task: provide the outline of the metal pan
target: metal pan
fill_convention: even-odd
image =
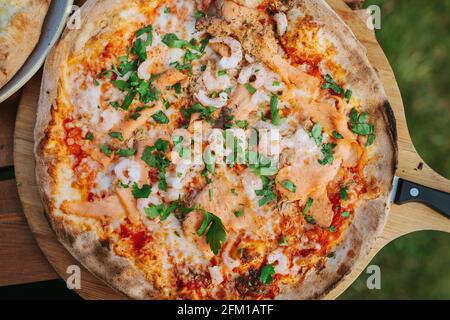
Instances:
[[[46,18],[44,22],[40,39],[34,50],[20,70],[15,75],[0,91],[0,103],[5,100],[17,91],[29,81],[37,72],[43,64],[48,54],[60,36],[65,26],[67,19],[70,14],[72,8],[73,0],[52,0]]]

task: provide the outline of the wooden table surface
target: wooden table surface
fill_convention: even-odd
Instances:
[[[33,238],[22,210],[18,195],[16,181],[14,175],[13,152],[13,141],[15,124],[17,109],[22,92],[19,92],[0,105],[0,223],[0,287],[5,286],[52,280],[59,278],[44,256]],[[361,2],[361,0],[347,0],[348,3],[356,4]]]

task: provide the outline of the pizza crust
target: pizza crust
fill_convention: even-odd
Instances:
[[[290,2],[290,6],[296,6],[314,17],[315,21],[321,24],[325,35],[337,46],[337,62],[344,66],[351,66],[346,82],[365,99],[364,104],[367,111],[374,115],[377,138],[375,144],[377,156],[366,168],[378,178],[382,196],[374,200],[362,202],[357,210],[353,223],[346,232],[345,239],[336,250],[334,259],[328,259],[326,264],[319,269],[310,270],[303,281],[296,285],[281,287],[280,299],[308,299],[321,298],[333,289],[351,270],[358,260],[366,255],[383,229],[389,212],[389,196],[397,162],[397,149],[395,120],[379,77],[370,65],[364,48],[358,41],[350,29],[324,1],[313,1],[299,0]],[[95,275],[113,288],[133,298],[140,299],[159,299],[158,294],[139,269],[127,260],[119,257],[92,233],[80,234],[52,214],[52,180],[50,172],[54,160],[45,155],[43,148],[48,138],[47,129],[52,119],[52,110],[57,94],[57,86],[61,73],[65,71],[62,65],[70,54],[82,49],[87,40],[102,30],[109,21],[102,18],[120,10],[125,0],[88,0],[82,8],[82,29],[66,31],[58,45],[51,53],[45,66],[35,130],[35,148],[37,181],[47,216],[60,241],[74,257]]]
[[[12,16],[6,28],[0,32],[0,89],[11,80],[11,79],[23,65],[36,46],[40,37],[42,26],[50,4],[50,0],[31,0],[25,8]]]

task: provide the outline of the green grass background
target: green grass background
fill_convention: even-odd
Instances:
[[[393,68],[402,93],[409,129],[414,143],[420,154],[428,164],[445,177],[450,178],[450,18],[450,0],[366,0],[365,6],[378,5],[382,10],[381,30],[377,30],[377,37]],[[436,232],[420,232],[397,239],[382,250],[371,263],[381,267],[382,290],[368,290],[366,284],[368,275],[364,272],[352,286],[342,295],[339,299],[450,299],[450,235]]]

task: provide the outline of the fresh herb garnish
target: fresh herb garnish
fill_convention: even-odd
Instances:
[[[314,140],[319,147],[322,143],[323,139],[323,133],[322,135],[323,128],[321,124],[320,123],[316,123],[313,127],[311,131],[310,135]]]
[[[152,116],[153,120],[159,124],[167,124],[169,123],[169,119],[163,111],[159,111],[153,115]]]
[[[272,264],[266,264],[261,270],[261,272],[259,278],[260,282],[264,284],[271,284],[273,280],[272,276],[276,273],[274,268]]]
[[[341,213],[341,216],[344,217],[349,217],[350,216],[350,212],[349,211],[345,211]]]
[[[129,148],[125,149],[120,149],[116,151],[117,155],[120,157],[130,157],[135,155],[136,153],[136,149],[132,148]]]
[[[112,151],[108,145],[104,144],[103,144],[99,146],[101,147],[100,148],[101,152],[105,154],[106,156],[111,157],[112,153]]]
[[[365,112],[358,114],[357,109],[353,108],[350,113],[350,128],[352,132],[359,135],[366,136],[368,137],[367,140],[366,146],[369,146],[373,144],[375,140],[375,129],[373,125],[366,123],[367,121],[368,114]]]
[[[86,134],[85,139],[89,141],[93,141],[94,140],[94,136],[92,132],[90,132]]]
[[[217,256],[222,246],[222,245],[226,240],[227,235],[226,230],[220,218],[212,213],[205,211],[207,210],[202,210],[204,215],[203,222],[200,227],[197,231],[197,236],[203,236],[206,232],[206,242],[209,244],[212,251]]]
[[[124,138],[121,132],[110,132],[109,135],[112,138],[117,139],[122,142],[124,141]]]
[[[178,48],[182,49],[186,47],[188,45],[188,41],[179,39],[177,35],[173,33],[168,33],[163,36],[162,41],[165,44],[169,47],[172,48]]]
[[[274,187],[275,181],[269,179],[269,178],[262,176],[261,178],[263,186],[261,190],[255,190],[255,194],[262,197],[259,201],[258,203],[260,207],[261,207],[277,199],[276,193],[274,191]]]
[[[289,180],[285,180],[282,182],[282,186],[289,191],[295,193],[297,189],[295,184],[293,183]]]
[[[332,132],[333,137],[339,140],[344,138],[339,132],[335,131]]]
[[[349,103],[351,99],[353,92],[352,94],[352,90],[349,89],[345,91],[344,96],[346,102]]]
[[[346,200],[348,200],[348,187],[345,186],[341,188],[340,193],[340,198],[345,201]]]
[[[270,107],[272,123],[277,126],[280,125],[281,121],[281,120],[278,107],[279,100],[277,95],[272,95],[270,101]]]
[[[345,94],[344,93],[344,89],[337,84],[331,76],[332,75],[327,74],[326,76],[325,74],[325,79],[326,83],[322,85],[321,89],[327,89],[331,90],[335,93],[339,95]]]
[[[248,83],[244,84],[244,86],[251,95],[255,94],[257,90],[251,85],[251,84]]]
[[[307,213],[310,211],[310,210],[313,204],[314,200],[310,197],[309,197],[306,204],[305,205],[303,212],[304,217],[307,222],[314,225],[316,223],[313,217]]]
[[[236,126],[242,129],[247,130],[249,125],[248,121],[246,120],[236,120],[235,122]]]
[[[137,183],[134,183],[132,187],[132,193],[135,199],[143,199],[148,198],[151,193],[151,186],[147,184],[144,184],[140,189]]]
[[[328,143],[323,145],[321,151],[323,155],[323,158],[318,160],[319,164],[324,165],[330,165],[332,164],[334,160],[333,151],[336,146],[336,144]]]

